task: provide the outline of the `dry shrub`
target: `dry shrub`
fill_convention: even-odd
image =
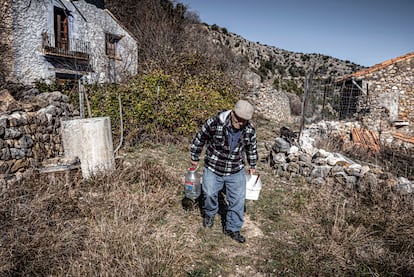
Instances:
[[[2,192],[0,202],[0,223],[2,227],[0,233],[0,275],[4,275],[73,276],[155,276],[170,275],[174,272],[178,272],[188,257],[185,253],[184,240],[180,238],[185,235],[180,226],[168,221],[167,217],[173,207],[179,204],[179,180],[161,166],[147,161],[143,161],[134,165],[126,167],[119,166],[116,170],[90,178],[73,191],[67,190],[63,180],[51,184],[47,179],[38,177],[21,183]]]
[[[80,207],[78,199],[69,196],[62,179],[51,183],[46,177],[38,177],[16,184],[11,187],[3,190],[0,196],[0,275],[25,276],[40,276],[57,269],[68,268],[68,258],[77,258],[79,249],[84,247],[83,239],[87,236],[88,230],[85,220],[85,215]]]
[[[321,136],[316,137],[314,144],[316,148],[321,149],[323,149],[327,151],[335,152],[339,152],[342,150],[343,146],[343,141],[341,138],[334,136],[325,136],[321,135]]]
[[[349,188],[345,188],[337,184],[331,184],[315,192],[310,199],[310,203],[306,212],[317,224],[313,233],[318,234],[312,242],[307,244],[305,257],[309,266],[308,271],[318,275],[359,276],[363,275],[376,276],[412,276],[414,272],[414,218],[413,214],[414,200],[412,196],[399,194],[382,182],[374,183],[364,184],[365,191],[357,192]]]

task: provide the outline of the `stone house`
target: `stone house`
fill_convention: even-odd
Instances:
[[[348,75],[337,82],[340,88],[341,108],[341,118],[357,115],[367,127],[374,131],[381,131],[392,128],[401,128],[408,131],[414,129],[414,51],[405,55],[394,58]]]
[[[37,81],[54,82],[62,82],[72,80],[81,80],[88,83],[107,83],[119,82],[136,73],[137,63],[137,41],[134,37],[105,7],[103,0],[39,0],[35,1],[27,0],[0,0],[2,6],[3,44],[5,48],[3,67],[4,80],[17,82],[30,85]]]

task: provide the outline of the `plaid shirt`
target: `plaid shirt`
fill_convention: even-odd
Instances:
[[[204,162],[204,165],[217,174],[222,176],[236,173],[243,169],[245,165],[245,156],[250,167],[255,169],[258,159],[256,137],[256,131],[252,124],[249,121],[242,129],[242,133],[236,147],[233,151],[230,151],[230,146],[228,142],[228,131],[226,126],[230,126],[230,111],[224,111],[209,119],[206,122],[201,128],[194,138],[190,150],[191,160],[195,161],[199,161],[204,145],[206,145],[206,150]]]

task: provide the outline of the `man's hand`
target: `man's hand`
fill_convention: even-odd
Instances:
[[[250,168],[249,173],[251,174],[249,175],[254,175],[254,174],[256,171],[256,169],[254,168]]]

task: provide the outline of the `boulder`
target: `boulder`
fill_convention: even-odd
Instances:
[[[6,88],[0,91],[0,111],[3,112],[12,112],[20,109],[20,103],[16,101]]]

